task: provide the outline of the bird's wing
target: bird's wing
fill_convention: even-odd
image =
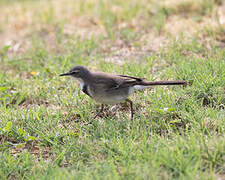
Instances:
[[[123,75],[113,75],[105,73],[95,73],[95,74],[97,78],[95,80],[95,84],[99,84],[98,85],[99,88],[100,86],[107,91],[114,90],[120,88],[131,86],[139,83],[143,81],[143,79],[135,77]]]
[[[140,78],[126,75],[119,75],[117,76],[123,77],[128,79],[132,79],[140,82],[144,80],[146,78]]]

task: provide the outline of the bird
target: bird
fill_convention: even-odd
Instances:
[[[165,85],[182,85],[186,86],[189,82],[184,80],[166,81],[147,81],[143,78],[135,77],[127,75],[112,74],[104,72],[92,72],[85,67],[79,65],[74,67],[67,72],[59,75],[60,76],[70,76],[76,79],[80,83],[80,87],[83,92],[91,98],[95,100],[96,102],[101,103],[101,108],[99,112],[94,116],[94,120],[101,113],[103,112],[105,104],[109,104],[113,105],[125,101],[130,104],[130,112],[131,120],[133,120],[134,112],[133,107],[133,103],[128,97],[136,91],[148,88],[152,86]]]

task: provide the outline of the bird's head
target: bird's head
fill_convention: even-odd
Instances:
[[[60,76],[71,76],[75,78],[79,78],[83,79],[90,74],[89,70],[86,68],[82,66],[77,66],[73,67],[70,71],[66,73],[60,74]]]

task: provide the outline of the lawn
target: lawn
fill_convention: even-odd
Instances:
[[[53,0],[0,0],[0,7],[0,179],[212,179],[221,180],[225,179],[225,2],[221,0],[129,0]],[[82,65],[93,71],[103,71],[113,73],[143,77],[150,81],[159,80],[191,80],[192,84],[186,87],[176,86],[151,88],[130,97],[134,103],[135,113],[133,121],[130,121],[129,104],[123,103],[113,106],[107,106],[104,112],[97,119],[92,118],[101,107],[81,91],[78,83],[69,78],[60,77],[59,74],[66,72],[75,65]],[[87,121],[92,121],[91,125],[85,125]]]

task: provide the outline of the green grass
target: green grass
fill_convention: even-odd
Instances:
[[[225,59],[225,49],[220,47],[215,39],[213,32],[206,37],[211,40],[206,42],[202,36],[206,32],[197,33],[190,37],[182,34],[170,38],[168,44],[156,52],[146,52],[141,56],[136,55],[126,56],[120,55],[122,64],[114,59],[106,62],[107,57],[114,57],[118,50],[132,46],[137,51],[141,51],[146,42],[139,39],[142,35],[149,32],[148,28],[154,29],[156,37],[166,35],[165,23],[168,17],[173,15],[170,9],[169,14],[164,8],[153,2],[152,6],[160,9],[154,14],[155,20],[147,21],[151,14],[147,12],[148,8],[134,0],[131,6],[119,0],[111,3],[104,1],[88,2],[86,6],[79,1],[75,15],[89,14],[92,18],[97,15],[106,32],[97,36],[83,37],[75,32],[69,35],[64,32],[69,19],[63,16],[59,19],[55,18],[57,14],[53,6],[44,12],[38,14],[40,29],[35,26],[28,26],[30,46],[22,52],[12,52],[11,46],[2,45],[0,52],[0,179],[214,179],[225,178]],[[130,98],[134,101],[135,111],[134,121],[130,121],[129,108],[127,104],[117,105],[113,113],[108,105],[102,116],[94,120],[92,118],[100,107],[91,99],[80,91],[79,84],[68,78],[59,77],[59,74],[67,71],[74,65],[84,65],[91,70],[95,70],[144,77],[149,80],[164,79],[177,80],[193,80],[192,85],[185,87],[158,87],[142,92],[138,92]],[[17,4],[25,7],[36,8],[40,2],[23,1],[17,2],[3,2],[2,8]],[[135,18],[140,16],[146,24],[140,26],[140,32],[137,27],[129,26],[119,27],[120,23],[129,23]],[[122,9],[119,14],[109,10],[113,6],[117,6]],[[0,21],[1,34],[7,30],[2,25],[7,21]],[[211,10],[204,4],[206,10],[199,15],[203,16]],[[82,125],[90,120],[94,122],[88,126]],[[48,39],[49,35],[54,34],[54,40]],[[122,40],[122,48],[118,44],[117,40]],[[119,46],[115,52],[109,48]],[[216,2],[207,0],[208,4],[213,3],[216,7]],[[102,10],[97,13],[95,8]]]

